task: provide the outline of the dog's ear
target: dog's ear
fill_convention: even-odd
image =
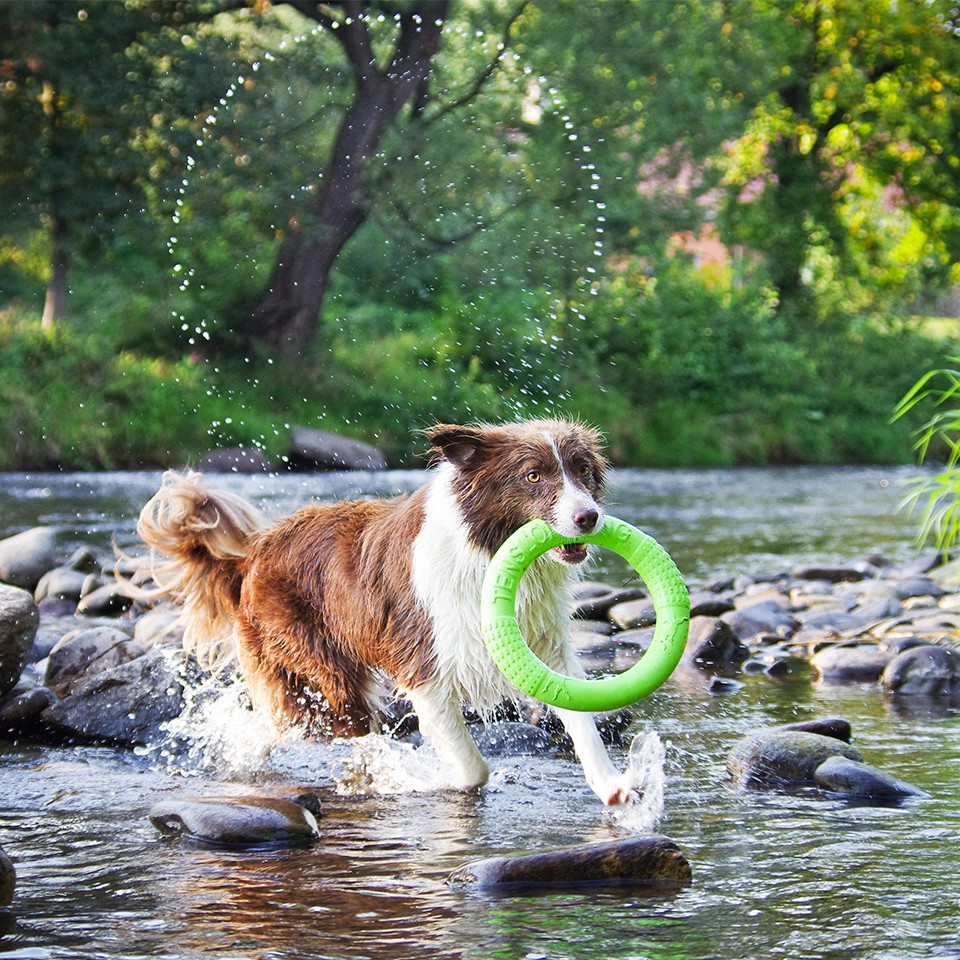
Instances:
[[[426,435],[435,453],[444,459],[460,467],[480,460],[488,433],[480,427],[438,424],[428,429]]]

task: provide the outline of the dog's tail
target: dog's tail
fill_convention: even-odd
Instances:
[[[215,671],[223,669],[235,660],[234,619],[239,600],[242,576],[241,561],[248,551],[252,540],[266,525],[266,520],[256,508],[241,497],[226,491],[207,489],[199,472],[171,472],[164,474],[161,488],[142,509],[137,526],[137,533],[151,549],[151,576],[156,586],[141,593],[154,598],[167,597],[182,605],[181,617],[184,627],[184,649],[193,653],[203,668]]]

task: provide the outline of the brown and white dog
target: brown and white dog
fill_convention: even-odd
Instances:
[[[426,433],[439,464],[422,487],[411,496],[307,506],[271,526],[251,504],[233,494],[206,488],[199,473],[170,474],[142,511],[137,529],[146,544],[169,559],[153,571],[161,590],[184,605],[185,645],[207,664],[234,650],[251,700],[280,726],[320,726],[337,736],[369,734],[378,683],[385,673],[413,705],[423,734],[456,766],[455,785],[468,789],[485,783],[489,770],[464,724],[461,706],[465,702],[484,714],[517,693],[492,662],[480,632],[480,588],[491,557],[509,534],[531,519],[544,518],[566,537],[595,532],[603,525],[604,462],[599,434],[581,424],[543,420],[503,426],[435,426]],[[587,548],[566,544],[535,560],[520,583],[516,609],[523,635],[539,657],[558,672],[583,675],[568,639],[570,586]],[[590,786],[607,805],[627,802],[634,796],[629,782],[611,764],[590,714],[556,710],[572,740]]]

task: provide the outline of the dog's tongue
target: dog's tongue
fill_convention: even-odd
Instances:
[[[587,555],[587,548],[585,544],[579,543],[566,543],[557,548],[563,560],[569,563],[578,563],[583,561]]]

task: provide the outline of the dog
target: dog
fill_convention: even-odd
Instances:
[[[342,737],[370,733],[378,691],[385,674],[412,705],[422,733],[454,767],[454,785],[468,790],[485,784],[489,769],[464,724],[463,703],[488,716],[502,701],[521,697],[493,663],[479,629],[481,585],[492,556],[509,535],[532,518],[543,518],[565,537],[591,534],[603,527],[605,462],[600,433],[582,424],[556,420],[535,420],[515,424],[466,426],[439,424],[426,431],[434,462],[424,486],[408,496],[307,506],[271,525],[255,507],[232,493],[207,488],[200,473],[166,473],[159,492],[144,506],[136,528],[156,559],[153,575],[158,591],[183,605],[184,647],[211,669],[234,655],[254,708],[268,712],[280,729],[298,726]],[[565,544],[536,559],[522,579],[517,594],[517,620],[530,647],[550,667],[568,675],[584,675],[567,637],[572,584],[589,551],[585,544]],[[608,756],[591,715],[556,708],[580,761],[588,784],[606,805],[628,803],[636,796],[625,774],[619,774]]]

